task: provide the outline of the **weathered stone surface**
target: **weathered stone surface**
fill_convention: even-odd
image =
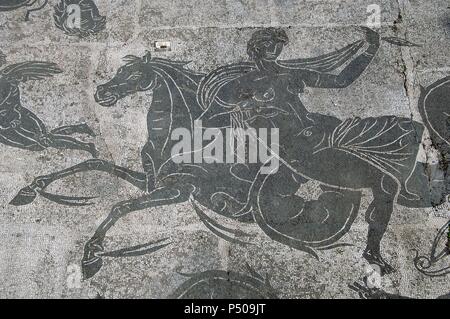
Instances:
[[[63,72],[38,81],[20,81],[21,104],[45,123],[49,131],[61,126],[87,123],[97,136],[73,136],[82,142],[94,142],[100,159],[143,173],[141,152],[149,136],[147,114],[158,98],[150,90],[125,97],[112,107],[102,107],[94,97],[98,87],[113,79],[128,54],[142,58],[149,50],[152,58],[189,62],[187,68],[205,74],[227,64],[248,62],[247,43],[255,32],[264,28],[277,27],[285,31],[289,40],[278,60],[318,57],[366,37],[360,26],[366,26],[369,5],[376,3],[381,8],[381,28],[376,30],[384,37],[397,37],[420,46],[397,46],[383,40],[374,59],[357,80],[348,87],[327,89],[306,87],[300,98],[308,112],[324,114],[343,121],[351,117],[374,118],[391,115],[423,123],[419,108],[421,90],[448,76],[450,71],[448,1],[400,0],[396,1],[228,0],[157,0],[97,0],[96,4],[101,15],[107,16],[105,30],[84,38],[68,35],[54,25],[53,10],[54,1],[25,21],[26,8],[0,13],[0,51],[6,55],[6,66],[28,61],[44,61],[56,64]],[[432,278],[421,273],[414,265],[415,249],[422,256],[427,256],[438,231],[450,217],[448,202],[436,207],[404,207],[396,203],[381,244],[382,257],[397,271],[378,277],[363,256],[368,240],[367,235],[374,192],[367,187],[361,188],[360,209],[351,229],[337,242],[353,245],[315,251],[317,257],[297,249],[284,238],[277,241],[255,223],[250,224],[228,219],[204,207],[207,214],[230,231],[238,230],[252,236],[232,238],[250,242],[246,245],[228,242],[212,233],[201,220],[188,199],[172,205],[146,208],[129,214],[119,220],[107,235],[104,243],[106,252],[167,238],[171,245],[142,256],[119,258],[104,257],[102,269],[89,280],[82,280],[82,261],[86,243],[117,204],[127,200],[140,198],[144,192],[121,179],[104,172],[83,172],[57,181],[44,190],[49,193],[70,196],[96,197],[91,206],[68,207],[53,202],[39,195],[30,205],[14,206],[9,204],[22,188],[32,183],[36,177],[56,172],[91,159],[91,154],[82,150],[46,147],[38,152],[5,145],[0,142],[0,154],[0,298],[167,298],[190,278],[184,274],[209,275],[208,271],[229,271],[256,280],[259,289],[266,287],[259,279],[268,275],[275,294],[281,298],[358,298],[358,293],[348,287],[368,276],[377,281],[381,289],[391,294],[422,298],[434,298],[449,293],[448,277]],[[425,130],[424,136],[417,133],[417,144],[422,143],[417,160],[445,172],[443,153]],[[300,187],[297,194],[308,200],[316,200],[322,191],[320,181],[312,180]],[[154,51],[155,40],[171,41],[171,51]],[[354,164],[327,158],[327,167],[344,168]],[[210,177],[208,188],[213,188],[223,176]],[[438,265],[448,265],[449,257]]]

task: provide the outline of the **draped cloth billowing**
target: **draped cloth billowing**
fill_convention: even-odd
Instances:
[[[314,71],[326,73],[332,72],[345,64],[351,60],[358,52],[364,45],[364,41],[359,40],[343,48],[333,52],[317,57],[302,59],[285,60],[281,60],[277,61],[277,64],[285,68],[292,69],[301,69]]]
[[[282,71],[282,69],[291,70],[307,70],[326,73],[332,72],[336,70],[353,59],[364,45],[364,40],[359,40],[345,47],[330,53],[320,56],[311,58],[287,60],[281,60],[275,61]],[[256,64],[252,62],[241,62],[220,67],[209,73],[200,83],[197,93],[197,100],[200,106],[205,110],[211,105],[220,89],[228,83],[240,77],[246,73],[253,71],[257,69]]]
[[[402,184],[402,188],[406,188],[406,180],[415,164],[423,131],[423,126],[407,118],[401,118],[393,116],[385,116],[374,118],[366,118],[362,119],[357,117],[345,120],[340,125],[335,128],[330,137],[330,146],[353,155],[368,163],[397,180]]]

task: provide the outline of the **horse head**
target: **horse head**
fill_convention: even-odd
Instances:
[[[149,51],[141,58],[130,55],[123,58],[127,63],[119,68],[113,79],[106,83],[98,86],[95,95],[96,102],[105,107],[110,107],[116,104],[121,99],[127,96],[140,92],[151,90],[156,86],[157,75],[149,64],[151,60],[151,55]]]

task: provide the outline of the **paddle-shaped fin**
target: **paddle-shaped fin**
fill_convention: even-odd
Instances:
[[[356,246],[354,244],[346,243],[339,243],[337,244],[336,244],[324,247],[317,248],[317,250],[329,250],[337,248],[348,247]]]
[[[191,197],[190,201],[195,211],[200,219],[209,230],[217,236],[231,243],[239,244],[244,245],[248,245],[252,243],[248,242],[245,242],[235,238],[233,238],[224,233],[225,232],[232,234],[236,236],[240,236],[251,237],[250,235],[238,230],[234,230],[221,225],[211,218],[205,214],[199,206],[195,202]]]
[[[383,37],[382,40],[391,44],[399,46],[417,47],[421,47],[421,45],[396,37]]]
[[[69,206],[86,206],[94,204],[88,201],[92,200],[98,197],[79,197],[60,195],[53,194],[42,191],[39,191],[39,194],[45,198],[53,202],[64,205]]]
[[[112,257],[116,258],[123,257],[133,257],[140,256],[155,252],[171,244],[171,242],[160,244],[161,243],[168,240],[170,238],[166,238],[156,241],[125,248],[120,249],[108,252],[98,253],[98,256],[105,257]]]

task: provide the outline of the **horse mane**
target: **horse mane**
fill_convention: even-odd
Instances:
[[[194,121],[202,112],[201,108],[197,105],[196,94],[199,83],[204,74],[198,73],[185,67],[190,62],[184,61],[173,61],[161,58],[150,58],[150,54],[148,53],[142,58],[131,55],[124,58],[128,65],[138,64],[139,68],[147,68],[147,72],[155,73],[157,86],[162,89],[153,91],[152,105],[149,110],[148,114],[149,118],[161,118],[161,116],[166,116],[170,124],[167,128],[167,134],[164,139],[152,140],[154,149],[159,151],[165,162],[160,165],[154,162],[159,168],[169,161],[171,157],[169,145],[171,138],[172,130],[177,127],[189,125],[192,131]],[[151,113],[157,110],[165,110],[164,115]]]
[[[44,79],[63,72],[58,66],[54,63],[35,61],[25,62],[10,65],[5,67],[1,72],[1,76],[5,78],[10,80],[14,80],[20,82],[24,82],[30,80],[39,80]]]
[[[127,55],[122,58],[122,60],[127,63],[123,66],[131,66],[135,64],[142,63],[148,65],[157,69],[161,69],[168,74],[172,73],[174,71],[181,74],[191,80],[194,84],[198,85],[200,81],[205,75],[205,74],[186,68],[186,65],[192,61],[175,61],[162,58],[152,58],[146,62],[145,58],[133,55]],[[165,76],[162,73],[161,76]]]
[[[202,109],[205,110],[208,108],[215,99],[218,92],[223,86],[247,73],[252,71],[256,69],[256,65],[251,62],[244,62],[240,63],[235,63],[220,67],[210,72],[207,76],[203,78],[199,86],[197,93],[197,100]]]
[[[127,55],[121,59],[125,62],[126,62],[126,66],[127,66],[140,62],[142,62],[142,58],[134,55]]]
[[[204,78],[205,74],[186,68],[186,64],[187,65],[192,62],[190,61],[174,61],[162,58],[152,58],[151,62],[150,60],[150,65],[152,65],[174,69],[183,74],[192,78],[192,77],[196,78],[194,82],[198,83],[200,78]]]

